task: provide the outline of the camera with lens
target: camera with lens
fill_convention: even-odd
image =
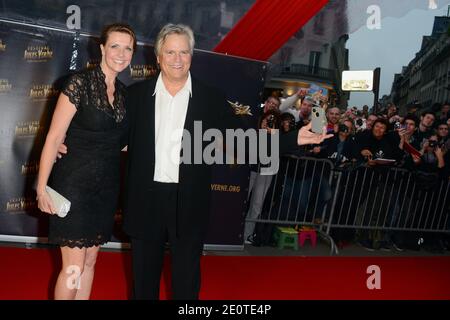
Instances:
[[[272,113],[272,115],[269,115],[266,120],[267,126],[269,128],[275,128],[275,117]]]
[[[357,118],[355,121],[355,128],[358,130],[365,130],[366,128],[366,119],[361,118]]]
[[[344,124],[339,124],[339,132],[345,133],[349,133],[349,128]]]
[[[358,127],[361,127],[363,124],[363,120],[361,118],[357,118],[355,122]]]
[[[429,140],[429,147],[431,148],[435,148],[440,147],[438,148],[443,148],[444,144],[445,146],[444,142],[440,142],[435,140]]]
[[[402,125],[399,121],[396,121],[394,124],[394,128],[395,130],[406,129],[406,125]]]

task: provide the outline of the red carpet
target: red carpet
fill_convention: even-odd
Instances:
[[[450,299],[450,257],[359,257],[355,258],[345,257],[283,257],[227,256],[205,256],[202,261],[202,284],[201,299],[235,300],[270,299],[287,299],[292,300],[319,299]],[[52,291],[59,259],[58,251],[45,249],[28,249],[4,247],[0,249],[0,272],[2,279],[0,290],[0,299],[49,299]],[[92,299],[127,299],[131,283],[131,259],[130,252],[119,253],[113,252],[101,252],[97,262],[96,276],[93,287]],[[368,290],[367,279],[372,275],[366,272],[369,265],[376,265],[380,267],[380,289]],[[164,272],[161,291],[166,296],[167,272]]]

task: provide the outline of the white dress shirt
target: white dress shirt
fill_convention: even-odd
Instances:
[[[173,97],[167,90],[162,79],[161,73],[157,80],[154,93],[155,97],[155,162],[154,181],[165,183],[179,183],[179,174],[180,156],[183,131],[189,100],[192,95],[192,86],[190,72],[188,78],[183,88]]]

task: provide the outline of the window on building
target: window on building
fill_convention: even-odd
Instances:
[[[316,74],[320,65],[320,60],[321,52],[313,51],[310,52],[309,64],[309,68],[311,72],[311,73]]]
[[[284,46],[280,51],[280,59],[283,66],[285,67],[289,66],[290,63],[293,50],[293,48],[292,47]]]

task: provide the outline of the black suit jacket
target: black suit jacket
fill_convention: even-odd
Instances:
[[[124,215],[124,229],[131,237],[144,238],[148,237],[152,226],[163,223],[163,218],[159,213],[161,204],[159,199],[155,199],[154,191],[156,184],[153,179],[155,166],[155,98],[154,93],[157,77],[134,84],[129,87],[127,95],[127,107],[129,127],[128,148],[128,161],[126,179]],[[182,232],[204,237],[209,220],[210,202],[211,165],[203,164],[180,164],[179,170],[177,228],[178,235]],[[189,100],[184,129],[190,132],[193,141],[194,133],[194,121],[202,121],[202,133],[209,128],[217,128],[222,130],[227,126],[226,121],[232,117],[232,108],[228,106],[224,96],[216,89],[210,88],[192,77],[192,95]],[[183,147],[187,141],[183,139]],[[203,149],[208,143],[203,143]]]
[[[153,181],[155,165],[155,98],[154,93],[157,77],[134,84],[128,88],[126,102],[129,127],[128,146],[128,161],[126,179],[124,214],[124,229],[130,236],[140,238],[147,238],[153,226],[163,223],[163,217],[159,214],[160,208],[165,205],[155,198],[154,190],[157,184]],[[177,227],[177,234],[183,233],[195,237],[204,237],[209,223],[211,183],[211,172],[212,166],[204,163],[200,164],[191,164],[181,163],[179,169]],[[248,119],[236,116],[221,92],[204,84],[192,77],[192,96],[189,101],[184,127],[194,138],[194,121],[202,121],[202,133],[211,128],[220,129],[224,135],[225,128],[248,127]],[[280,141],[280,154],[297,146],[297,131],[287,134]],[[211,143],[203,142],[202,150]],[[186,142],[183,138],[182,144],[184,149]],[[195,155],[191,151],[191,159]]]

